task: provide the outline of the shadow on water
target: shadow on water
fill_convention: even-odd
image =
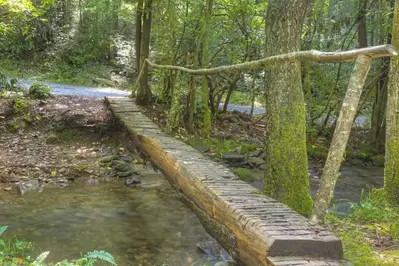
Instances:
[[[22,238],[32,241],[38,246],[37,252],[51,250],[49,261],[54,261],[66,258],[76,258],[88,251],[97,250],[106,250],[115,256],[119,265],[161,265],[165,263],[169,265],[191,265],[198,261],[205,262],[205,255],[197,249],[197,243],[210,238],[205,231],[193,213],[177,199],[173,188],[163,179],[159,177],[146,177],[147,181],[156,180],[160,186],[147,188],[131,188],[123,185],[122,181],[108,183],[106,182],[90,185],[81,180],[64,189],[53,187],[46,187],[44,193],[29,192],[23,196],[15,195],[10,195],[0,200],[0,225],[5,224],[10,225],[9,234],[15,234]]]

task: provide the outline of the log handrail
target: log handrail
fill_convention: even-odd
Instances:
[[[376,58],[396,56],[397,54],[392,45],[381,45],[346,51],[326,52],[315,50],[293,52],[285,54],[272,56],[257,60],[248,62],[225,66],[221,66],[212,68],[198,69],[192,69],[184,67],[171,65],[161,65],[151,62],[148,58],[143,62],[150,67],[156,69],[164,69],[181,71],[193,75],[208,75],[217,74],[225,72],[240,72],[248,70],[253,70],[262,69],[283,63],[289,61],[295,61],[297,60],[302,61],[325,62],[331,63],[356,61],[359,55],[366,55],[372,58]],[[143,69],[145,68],[144,65],[141,69],[138,77],[133,88],[133,93],[135,92],[144,72]]]

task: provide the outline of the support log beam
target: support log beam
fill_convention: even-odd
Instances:
[[[317,195],[314,201],[314,206],[311,218],[313,222],[321,223],[324,221],[324,217],[332,199],[336,182],[339,176],[339,172],[341,163],[344,159],[344,154],[351,130],[352,125],[355,117],[365,81],[371,65],[372,57],[365,55],[360,55],[357,59],[354,69],[352,73],[346,94],[342,106],[328,154],[321,179],[321,181]]]

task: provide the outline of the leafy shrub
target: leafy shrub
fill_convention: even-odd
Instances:
[[[381,190],[376,189],[372,189],[369,193],[365,194],[363,189],[360,202],[359,204],[352,203],[351,208],[351,212],[349,217],[352,221],[361,222],[374,223],[383,222],[387,222],[399,219],[399,215],[391,208],[385,200]]]
[[[70,261],[66,259],[55,264],[49,263],[44,262],[48,256],[50,252],[48,251],[41,253],[36,259],[32,259],[30,256],[26,256],[25,252],[32,249],[33,245],[31,242],[27,242],[23,240],[18,240],[15,236],[6,241],[1,238],[1,235],[7,230],[8,226],[1,226],[0,228],[0,265],[41,266],[53,265],[58,266],[93,266],[99,259],[112,265],[117,265],[115,258],[109,253],[105,251],[96,251],[89,252],[81,258],[74,260]]]
[[[13,100],[13,107],[12,105],[13,114],[20,115],[24,115],[28,113],[29,111],[30,105],[22,98],[17,98]]]
[[[41,82],[34,82],[30,87],[28,91],[28,96],[34,99],[46,99],[50,97],[51,93],[51,88],[47,85]]]

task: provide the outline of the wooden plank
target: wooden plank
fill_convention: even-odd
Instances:
[[[230,252],[237,261],[250,265],[277,265],[268,256],[289,258],[298,257],[326,258],[332,261],[342,259],[342,248],[340,240],[325,229],[316,229],[308,220],[287,207],[273,199],[257,194],[257,190],[251,186],[239,180],[230,170],[223,166],[211,161],[181,141],[162,133],[159,128],[143,115],[134,111],[118,112],[118,99],[113,98],[110,107],[116,118],[120,120],[126,128],[135,144],[150,157],[152,162],[160,168],[170,182],[181,191],[183,200],[197,215],[209,233]],[[120,105],[126,107],[127,100],[121,100]]]

